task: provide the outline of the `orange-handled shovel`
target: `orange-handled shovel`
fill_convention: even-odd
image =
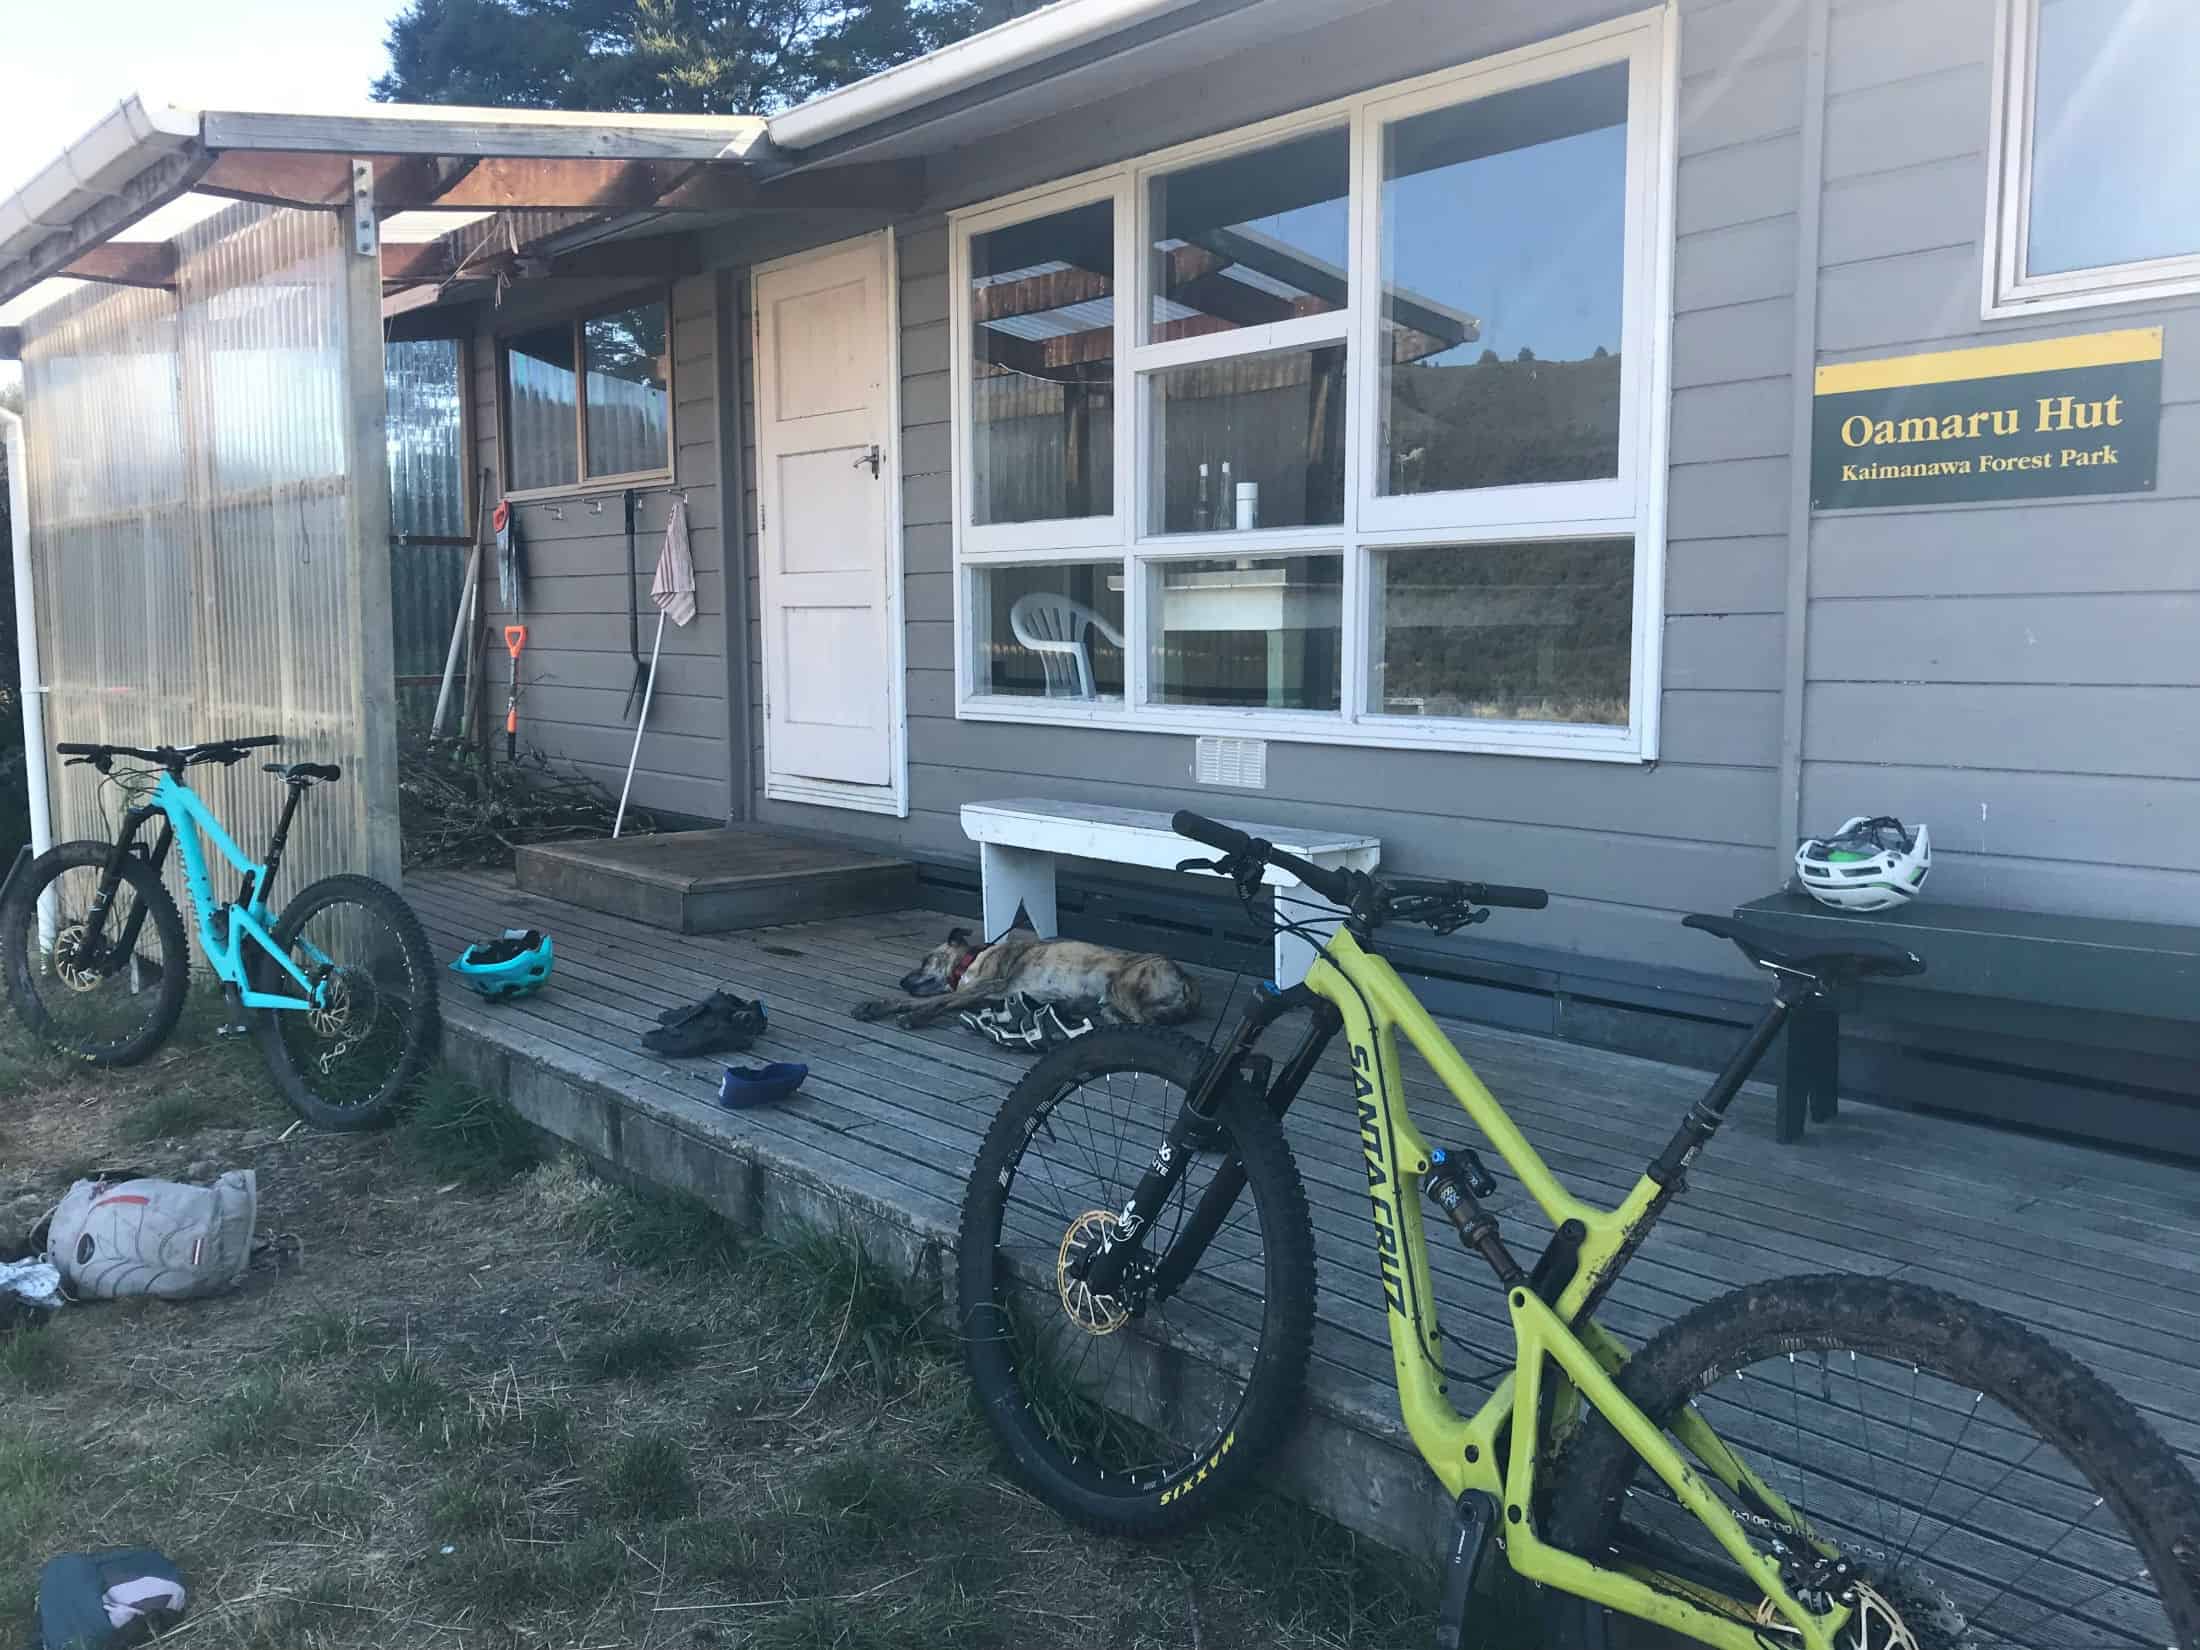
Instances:
[[[504,626],[504,638],[511,662],[511,673],[505,729],[507,736],[507,761],[516,760],[517,713],[520,661],[527,637],[527,628],[523,625],[515,624]]]

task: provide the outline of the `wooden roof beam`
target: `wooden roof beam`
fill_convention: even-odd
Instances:
[[[86,249],[57,273],[64,277],[105,283],[174,290],[177,283],[178,257],[172,242],[110,242]]]

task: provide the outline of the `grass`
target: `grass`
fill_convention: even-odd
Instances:
[[[577,1360],[592,1378],[603,1380],[633,1379],[658,1380],[694,1362],[701,1336],[690,1326],[649,1323],[608,1333],[589,1342]]]
[[[416,1098],[398,1127],[401,1152],[423,1173],[440,1182],[460,1185],[478,1191],[497,1188],[537,1167],[543,1158],[543,1136],[523,1121],[509,1105],[448,1072],[438,1070],[422,1083]]]
[[[1087,1646],[1365,1650],[1426,1640],[1431,1599],[1421,1578],[1310,1513],[1266,1501],[1160,1548],[1111,1543],[1077,1532],[1009,1483],[978,1422],[939,1304],[843,1233],[774,1241],[742,1236],[697,1201],[641,1194],[540,1156],[540,1142],[501,1102],[440,1076],[396,1129],[360,1137],[295,1131],[232,1047],[183,1042],[173,1063],[95,1076],[44,1067],[0,1036],[0,1070],[32,1073],[0,1166],[0,1228],[49,1204],[77,1164],[130,1162],[156,1174],[248,1160],[260,1171],[262,1230],[298,1233],[307,1263],[292,1273],[255,1268],[238,1292],[181,1306],[71,1305],[46,1326],[0,1335],[0,1553],[25,1557],[0,1564],[0,1644],[27,1635],[37,1563],[54,1552],[139,1539],[170,1553],[196,1585],[193,1635],[227,1650],[518,1650],[559,1644],[685,1650],[1083,1650]],[[112,1508],[125,1469],[131,1497],[126,1532]],[[206,1100],[216,1082],[245,1085],[224,1106]]]
[[[64,1337],[50,1333],[50,1325],[36,1321],[0,1333],[0,1390],[42,1395],[60,1390],[68,1380],[69,1364]]]

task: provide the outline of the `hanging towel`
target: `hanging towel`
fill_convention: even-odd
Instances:
[[[656,569],[651,591],[652,600],[675,625],[684,626],[695,618],[697,611],[694,573],[684,501],[675,499],[668,520],[664,543]]]

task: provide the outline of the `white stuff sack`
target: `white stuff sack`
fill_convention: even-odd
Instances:
[[[150,1178],[116,1182],[78,1181],[71,1188],[51,1217],[46,1253],[70,1294],[79,1299],[110,1299],[137,1295],[177,1300],[216,1294],[236,1285],[247,1269],[256,1217],[256,1177],[251,1170],[222,1173],[209,1188]]]

